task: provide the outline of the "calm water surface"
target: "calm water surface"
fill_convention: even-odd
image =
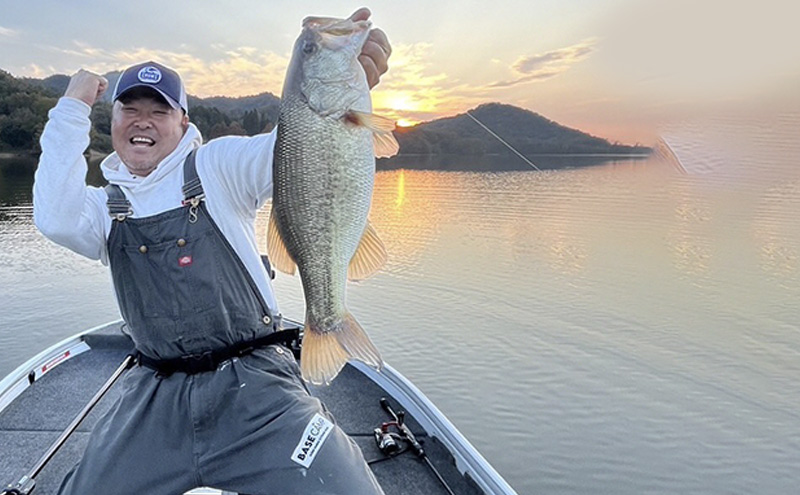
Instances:
[[[800,226],[800,154],[789,144],[797,134],[796,118],[731,128],[747,138],[727,141],[725,158],[704,156],[705,148],[685,136],[672,139],[689,175],[658,159],[609,163],[591,168],[541,172],[471,173],[398,170],[378,174],[371,217],[391,253],[388,266],[376,277],[349,287],[349,306],[375,340],[386,360],[416,383],[437,404],[520,493],[705,493],[793,493],[800,482]],[[0,167],[0,376],[43,348],[78,331],[118,317],[107,269],[47,242],[31,227],[30,176],[4,161]],[[275,284],[284,314],[299,318],[304,311],[299,280],[279,274]],[[259,218],[259,229],[266,231],[267,210]]]

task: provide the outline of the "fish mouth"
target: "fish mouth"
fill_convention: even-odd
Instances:
[[[325,17],[307,17],[303,20],[302,29],[309,29],[333,36],[345,36],[360,32],[369,30],[371,26],[371,21],[359,21],[355,22],[349,19],[344,19]]]
[[[147,136],[136,135],[129,138],[129,143],[135,146],[151,147],[155,145],[155,140]]]

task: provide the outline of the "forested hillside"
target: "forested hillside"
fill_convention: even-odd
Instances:
[[[649,148],[619,144],[566,127],[528,110],[500,103],[488,103],[462,114],[395,130],[400,146],[400,155],[458,155],[478,157],[485,155],[507,155],[512,153],[502,140],[524,155],[547,154],[638,154],[650,152]],[[39,151],[38,141],[47,118],[47,112],[64,92],[69,81],[67,76],[57,75],[42,79],[18,79],[0,70],[0,151],[28,152],[35,153]],[[251,135],[271,130],[278,119],[279,99],[269,92],[257,95],[237,98],[225,97],[200,98],[193,96],[188,97],[190,119],[200,130],[206,140],[226,135]],[[92,109],[91,149],[103,153],[111,152],[111,88]],[[106,74],[112,89],[120,72]],[[484,129],[476,120],[488,127],[496,136]]]

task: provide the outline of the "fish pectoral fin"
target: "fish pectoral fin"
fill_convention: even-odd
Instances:
[[[396,155],[399,150],[399,144],[392,133],[396,126],[396,122],[391,119],[370,113],[362,112],[352,110],[346,114],[346,118],[349,122],[366,127],[374,133],[374,152],[376,157],[390,157]]]
[[[340,322],[333,328],[323,332],[316,328],[312,322],[306,320],[305,325],[300,362],[303,379],[317,385],[329,385],[344,366],[348,360],[353,359],[361,361],[378,370],[382,368],[383,361],[380,354],[363,329],[351,313],[346,312]]]
[[[396,125],[394,120],[371,113],[358,111],[354,110],[350,110],[347,114],[347,119],[355,124],[364,126],[376,133],[389,133],[395,129]]]
[[[268,228],[267,240],[268,256],[271,264],[280,271],[290,275],[294,275],[296,268],[296,264],[288,251],[279,231],[275,214],[271,212]]]
[[[354,255],[351,259],[348,268],[348,279],[352,281],[362,280],[367,278],[375,273],[383,266],[387,259],[387,253],[383,243],[374,229],[368,222],[359,244]]]
[[[392,133],[381,134],[375,133],[374,136],[374,153],[377,158],[387,158],[396,155],[399,151],[399,144]]]

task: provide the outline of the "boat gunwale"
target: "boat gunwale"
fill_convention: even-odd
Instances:
[[[31,380],[30,375],[43,365],[68,351],[74,351],[67,357],[48,369],[49,371],[64,362],[91,349],[83,340],[86,335],[120,324],[124,321],[119,319],[96,326],[79,332],[56,343],[33,356],[21,364],[0,380],[0,414],[4,411],[31,383],[47,373],[36,373],[35,379]]]
[[[385,363],[380,371],[374,369],[361,362],[351,361],[350,365],[382,389],[405,408],[423,428],[429,436],[437,438],[455,459],[458,471],[463,475],[467,475],[488,495],[516,495],[516,492],[494,468],[420,389],[393,367]],[[85,336],[122,324],[124,320],[118,319],[79,332],[62,340],[38,353],[17,367],[0,381],[0,414],[36,380],[31,380],[30,375],[44,364],[71,350],[69,355],[44,372],[34,375],[37,380],[53,367],[92,349],[85,343]]]
[[[424,393],[396,369],[385,363],[380,372],[361,362],[351,361],[350,364],[401,403],[405,409],[423,428],[430,436],[435,437],[442,443],[455,459],[457,468],[462,474],[466,474],[488,495],[516,495],[516,491],[510,485]]]

